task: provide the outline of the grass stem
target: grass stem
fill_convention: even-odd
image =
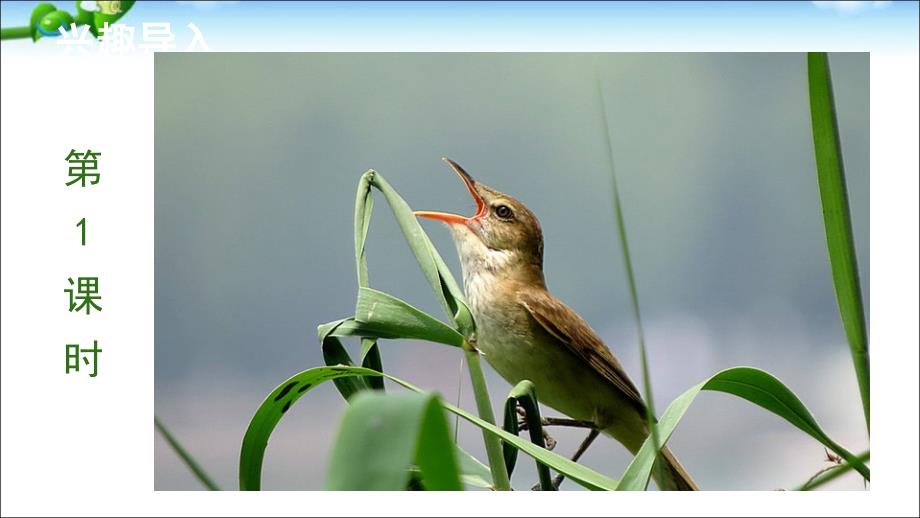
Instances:
[[[464,350],[469,371],[479,417],[491,425],[495,425],[495,419],[478,352],[469,343],[465,343]],[[511,490],[510,482],[506,468],[500,438],[483,431],[483,436],[490,469],[493,479],[494,489],[502,491]]]
[[[156,416],[154,417],[155,427],[201,483],[209,490],[214,491],[219,491],[220,489],[197,462],[168,430]]]

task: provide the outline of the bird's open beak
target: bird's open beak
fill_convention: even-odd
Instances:
[[[467,217],[456,214],[442,212],[428,211],[414,211],[416,216],[442,221],[451,224],[465,224],[471,221],[483,217],[487,212],[487,207],[485,202],[479,193],[476,188],[476,182],[460,165],[446,157],[442,158],[461,178],[472,196],[477,206],[477,211],[473,216]]]

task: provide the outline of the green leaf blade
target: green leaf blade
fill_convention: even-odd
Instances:
[[[359,288],[358,300],[355,315],[355,321],[381,328],[388,336],[397,336],[401,338],[420,339],[459,347],[463,345],[464,337],[454,329],[431,316],[417,309],[397,298],[382,292],[369,288]]]
[[[220,491],[219,487],[201,466],[197,461],[182,445],[161,421],[155,415],[154,422],[156,428],[171,447],[198,480],[210,491]]]
[[[870,421],[870,395],[868,339],[849,206],[843,159],[836,117],[836,110],[827,53],[808,53],[807,61],[809,94],[818,185],[823,212],[826,240],[836,298],[843,325],[850,348],[868,430]]]
[[[542,423],[535,386],[530,380],[523,380],[514,386],[506,400],[504,414],[504,430],[514,435],[518,435],[517,414],[517,406],[523,408],[526,416],[527,426],[531,442],[541,448],[545,448]],[[547,466],[536,460],[536,465],[541,491],[556,491],[551,475]],[[504,443],[503,452],[509,477],[511,476],[517,457],[517,449],[508,443]]]
[[[335,366],[339,365],[350,366],[354,366],[353,361],[340,340],[334,337],[330,337],[322,342],[322,350],[325,362],[327,366]],[[348,378],[334,379],[333,381],[337,389],[346,401],[350,400],[353,396],[362,391],[368,390],[372,387],[368,378]]]
[[[459,467],[460,465],[461,478],[463,482],[474,487],[487,488],[491,488],[493,484],[489,467],[458,446],[455,446]]]
[[[404,490],[410,478],[410,468],[415,465],[425,488],[431,490],[458,490],[462,488],[446,419],[437,396],[417,393],[383,394],[366,391],[353,399],[343,418],[332,453],[326,488],[330,490]]]
[[[283,416],[298,399],[318,385],[327,381],[357,376],[356,372],[360,372],[362,376],[380,374],[368,369],[341,365],[309,369],[293,376],[278,386],[267,396],[250,421],[242,442],[240,457],[239,476],[240,490],[261,490],[261,470],[268,439]]]
[[[638,294],[628,241],[625,222],[614,163],[613,150],[603,91],[599,77],[597,83],[597,88],[600,104],[608,161],[610,169],[612,184],[612,194],[617,235],[622,253],[626,278],[637,332],[645,403],[646,418],[655,453],[660,451],[661,443],[655,423],[657,415],[655,409],[648,358],[640,309]]]
[[[379,346],[376,338],[362,338],[362,367],[368,368],[379,372],[383,372],[382,359]],[[370,389],[382,391],[385,390],[383,377],[367,377],[365,379]]]
[[[869,480],[869,470],[862,461],[827,436],[798,397],[780,381],[768,373],[749,367],[735,367],[720,372],[684,392],[669,405],[658,421],[660,444],[665,444],[700,391],[707,390],[724,392],[747,400],[781,417],[808,434],[852,464],[861,475]],[[655,458],[655,446],[648,438],[644,443],[620,480],[619,490],[643,490],[647,485]]]
[[[407,203],[379,173],[369,174],[369,182],[384,195],[402,232],[425,277],[449,318],[455,323],[464,335],[469,336],[476,329],[472,315],[463,299],[463,292],[421,226],[412,210]]]
[[[243,441],[240,456],[240,490],[261,490],[261,470],[265,450],[272,432],[285,413],[301,397],[321,383],[347,377],[382,376],[414,392],[424,392],[411,384],[398,378],[361,367],[334,366],[308,369],[293,376],[273,390],[265,399],[251,420]],[[478,426],[486,433],[513,444],[526,454],[540,461],[588,489],[601,490],[613,490],[618,482],[597,472],[573,462],[566,458],[506,432],[500,428],[455,406],[442,402],[443,408]]]

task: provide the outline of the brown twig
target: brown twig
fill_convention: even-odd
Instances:
[[[565,418],[545,417],[540,420],[543,427],[552,426],[559,426],[583,428],[596,429],[594,422]],[[526,421],[523,417],[519,420],[519,424],[518,426],[519,430],[523,431],[527,430],[527,425]],[[519,408],[519,414],[521,413]]]
[[[831,452],[824,448],[825,456],[825,461],[832,464],[823,468],[818,471],[807,480],[801,487],[806,488],[821,475],[841,465],[843,461],[841,457]],[[786,489],[778,489],[784,491]]]

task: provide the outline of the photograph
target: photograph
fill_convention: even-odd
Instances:
[[[920,119],[920,1],[287,1],[0,1],[0,452],[0,516],[376,516],[599,516],[920,516],[920,418]]]
[[[174,52],[153,56],[153,379],[155,491],[530,490],[869,491],[869,306],[870,56],[868,52]]]

